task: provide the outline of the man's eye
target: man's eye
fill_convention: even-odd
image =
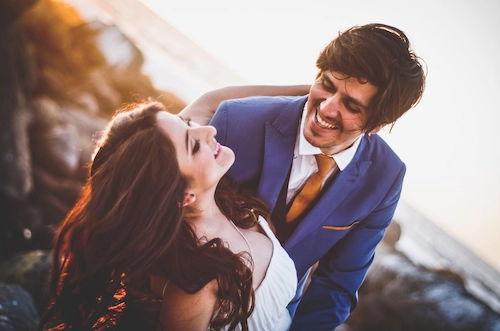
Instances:
[[[199,151],[200,147],[200,140],[195,140],[195,143],[193,147],[192,154],[193,155]]]
[[[347,103],[346,106],[347,110],[352,113],[355,114],[357,114],[361,112],[362,111],[358,108],[354,106],[349,103]]]

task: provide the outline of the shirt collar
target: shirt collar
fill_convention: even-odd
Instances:
[[[361,138],[365,134],[361,134],[350,147],[344,150],[333,155],[332,156],[340,170],[341,171],[346,168],[353,158],[360,144]],[[307,109],[307,101],[303,110],[301,122],[300,126],[299,143],[299,150],[298,148],[299,155],[311,155],[318,154],[322,153],[320,149],[310,144],[305,138],[303,132],[305,120],[304,119],[306,115]]]

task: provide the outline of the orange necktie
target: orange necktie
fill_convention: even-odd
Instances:
[[[286,219],[287,223],[291,223],[306,209],[319,193],[324,179],[330,170],[335,164],[334,158],[321,154],[316,154],[315,156],[318,166],[318,171],[311,175],[300,192],[295,198],[289,210],[286,215]]]

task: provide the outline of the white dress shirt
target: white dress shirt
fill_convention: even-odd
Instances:
[[[301,122],[299,126],[297,137],[295,145],[291,171],[288,188],[286,204],[287,202],[287,205],[300,190],[310,176],[318,170],[317,163],[314,155],[322,153],[320,149],[311,145],[305,138],[303,131],[305,121],[304,121],[307,111],[307,101],[306,103],[301,118]],[[350,147],[331,156],[335,160],[336,164],[325,178],[326,179],[331,177],[335,172],[344,170],[354,157],[363,135],[362,133]]]

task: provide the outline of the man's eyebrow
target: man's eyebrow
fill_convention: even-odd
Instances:
[[[351,102],[364,109],[365,111],[367,107],[368,106],[363,105],[360,101],[348,95],[346,99],[349,102]]]
[[[324,73],[322,73],[321,76],[323,79],[324,80],[330,85],[334,85],[331,79]]]
[[[332,87],[336,88],[335,87],[335,83],[334,85],[332,81],[327,75],[324,74],[326,73],[321,73],[321,75],[320,77],[323,81],[322,85],[326,88],[328,89]],[[329,86],[324,86],[327,85]]]
[[[361,101],[354,98],[348,94],[345,94],[348,96],[344,99],[346,99],[346,101],[351,102],[364,109],[365,111],[368,106],[363,104]],[[331,85],[335,85],[331,79],[326,75],[323,75],[324,79],[328,81]],[[341,81],[345,80],[346,81],[348,77],[346,79],[342,79],[338,78],[333,75],[332,75],[337,81]]]

